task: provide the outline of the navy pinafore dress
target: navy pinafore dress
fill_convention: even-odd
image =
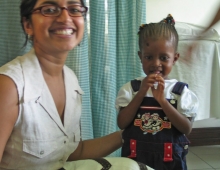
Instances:
[[[142,102],[138,110],[134,119],[130,125],[123,131],[123,135],[124,143],[122,147],[122,157],[128,157],[145,164],[157,170],[187,170],[186,160],[186,156],[188,152],[189,141],[184,134],[183,134],[174,127],[166,116],[159,104],[153,97],[145,97]],[[180,95],[184,87],[189,85],[181,82],[177,82],[172,91],[172,92]],[[141,82],[140,80],[132,80],[131,84],[134,91],[138,91],[140,86]],[[177,100],[173,99],[167,99],[173,107],[177,108]]]

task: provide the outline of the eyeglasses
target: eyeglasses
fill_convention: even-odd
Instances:
[[[75,5],[70,5],[67,7],[60,7],[56,5],[47,5],[43,6],[33,9],[31,13],[33,13],[38,10],[40,10],[40,11],[43,16],[50,17],[55,17],[59,16],[64,9],[68,11],[69,16],[74,17],[83,17],[85,16],[88,9],[88,8],[83,6],[74,4]]]

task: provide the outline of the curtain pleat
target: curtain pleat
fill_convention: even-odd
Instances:
[[[138,42],[138,36],[137,34],[139,30],[139,26],[144,23],[146,23],[146,4],[145,0],[135,1],[137,0],[133,0],[131,1],[121,1],[117,1],[118,16],[117,17],[118,21],[117,38],[118,36],[117,43],[117,76],[116,74],[117,80],[117,91],[124,84],[129,81],[144,74],[142,70],[142,68],[138,54],[139,49]]]
[[[146,21],[146,9],[145,0],[136,1],[136,0],[123,1],[119,0],[89,0],[90,4],[90,46],[91,76],[91,86],[93,127],[94,137],[99,137],[118,130],[117,123],[117,113],[115,107],[115,101],[119,88],[128,81],[142,75],[142,71],[141,64],[137,54],[138,50],[137,38],[137,33],[140,25]],[[111,156],[120,156],[120,149],[110,155]]]
[[[85,27],[84,37],[80,44],[76,47],[70,52],[66,61],[66,65],[73,70],[76,75],[78,78],[80,86],[82,89],[84,93],[82,96],[82,105],[81,126],[81,130],[82,138],[83,140],[88,139],[90,139],[94,137],[93,132],[93,127],[92,116],[91,105],[90,84],[90,76],[89,71],[90,73],[89,67],[88,46],[88,37],[87,28],[87,24],[86,22]]]

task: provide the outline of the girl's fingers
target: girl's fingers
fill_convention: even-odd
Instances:
[[[153,84],[155,90],[156,89],[157,89],[159,82],[156,82]]]

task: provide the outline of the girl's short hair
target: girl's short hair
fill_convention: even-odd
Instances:
[[[146,41],[146,39],[154,39],[156,40],[161,38],[164,39],[171,41],[172,41],[173,45],[175,50],[177,50],[178,43],[179,39],[178,34],[175,28],[175,23],[171,15],[169,14],[167,18],[158,23],[154,23],[146,24],[141,25],[138,33],[139,37],[139,47],[141,51],[143,45]],[[170,22],[170,18],[172,19]]]

